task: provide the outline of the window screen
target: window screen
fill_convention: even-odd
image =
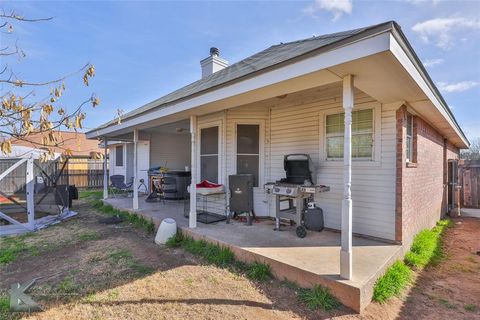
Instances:
[[[218,126],[214,127],[206,128],[200,130],[200,166],[201,180],[207,180],[213,182],[218,183],[218,160],[219,128]]]
[[[237,174],[254,174],[254,186],[258,188],[259,179],[260,141],[259,142],[260,134],[260,125],[240,124],[237,127],[237,165]]]
[[[116,146],[115,151],[115,165],[118,167],[122,167],[124,162],[123,161],[123,146]]]
[[[371,159],[373,156],[373,109],[366,109],[352,112],[352,158],[363,159]],[[326,142],[327,158],[342,158],[344,149],[344,113],[340,113],[326,116]]]

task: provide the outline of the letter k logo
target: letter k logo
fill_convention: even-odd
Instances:
[[[27,312],[40,311],[41,309],[39,305],[29,296],[24,292],[27,290],[34,284],[37,279],[34,279],[29,282],[23,285],[19,283],[12,284],[9,291],[10,297],[10,307],[11,311],[22,312]]]

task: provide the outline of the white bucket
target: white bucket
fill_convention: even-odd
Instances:
[[[165,218],[161,223],[157,231],[157,233],[155,239],[155,243],[164,245],[167,241],[169,239],[175,235],[177,231],[177,227],[176,222],[174,219],[170,218]]]

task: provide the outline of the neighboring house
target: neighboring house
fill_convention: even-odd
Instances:
[[[91,157],[93,153],[103,153],[103,149],[99,147],[99,142],[96,140],[87,139],[85,133],[69,131],[55,131],[56,135],[61,135],[58,146],[51,147],[55,153],[63,153],[66,149],[71,150],[73,156],[80,157]],[[39,149],[44,149],[42,142],[43,137],[49,133],[34,133],[22,140],[12,139],[12,145],[23,146]]]
[[[317,182],[331,187],[331,191],[316,195],[315,200],[324,211],[326,227],[339,230],[351,237],[351,232],[408,245],[419,230],[432,226],[452,206],[448,185],[454,183],[447,170],[454,170],[460,149],[469,147],[469,143],[452,113],[396,22],[387,22],[378,25],[276,45],[230,66],[214,49],[209,57],[201,61],[202,71],[201,79],[124,115],[120,124],[114,120],[86,133],[88,138],[129,142],[108,146],[113,152],[111,168],[122,167],[123,172],[130,170],[139,177],[145,168],[162,165],[172,169],[191,168],[194,183],[206,179],[228,185],[228,175],[239,173],[255,174],[254,202],[257,216],[274,216],[273,206],[263,187],[264,183],[284,178],[283,158],[286,154],[305,153],[310,155],[318,169]],[[348,278],[349,247],[348,238],[342,236],[341,275]],[[345,139],[344,122],[352,116],[352,136]],[[137,170],[134,169],[134,143],[138,145]],[[345,152],[344,144],[352,147],[351,158]],[[350,187],[353,206],[349,212]],[[191,203],[191,217],[196,206]],[[195,227],[195,220],[190,220],[190,226]]]
[[[69,183],[80,188],[95,188],[103,185],[103,167],[102,162],[98,156],[103,154],[104,150],[100,148],[98,140],[87,139],[85,133],[70,131],[53,131],[58,138],[58,145],[47,147],[43,145],[43,138],[49,133],[37,133],[31,134],[21,140],[12,139],[12,150],[31,150],[35,158],[36,153],[44,154],[46,149],[52,149],[56,155],[64,154],[68,150],[72,151],[68,162],[67,171],[69,175]],[[12,154],[3,156],[12,158],[16,157],[14,151]]]

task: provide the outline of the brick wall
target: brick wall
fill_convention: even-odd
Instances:
[[[437,221],[447,212],[447,192],[446,188],[447,176],[447,159],[458,159],[458,149],[446,140],[431,126],[420,118],[415,116],[413,125],[414,163],[406,164],[406,148],[405,143],[407,110],[403,105],[397,112],[397,163],[396,208],[396,239],[409,247],[413,238],[421,229],[433,227]]]

